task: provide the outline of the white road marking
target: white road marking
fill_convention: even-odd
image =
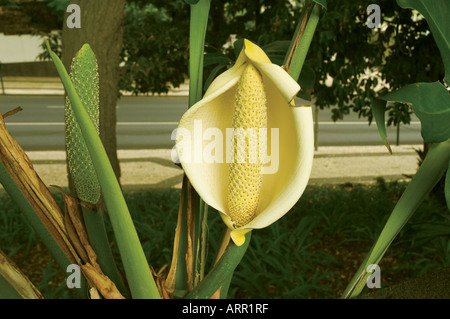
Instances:
[[[10,122],[6,124],[9,126],[63,126],[65,122]],[[117,125],[124,125],[122,126],[128,125],[132,126],[135,125],[178,125],[178,122],[118,122]]]
[[[368,122],[345,121],[333,122],[323,122],[319,121],[319,125],[367,125],[368,127]],[[420,121],[412,121],[411,120],[410,125],[420,125]],[[375,124],[375,121],[373,121],[372,124]],[[404,125],[403,123],[402,125]]]
[[[13,126],[60,126],[64,125],[64,122],[10,122],[6,125]],[[135,125],[139,126],[152,125],[178,125],[178,122],[118,122],[117,125],[125,126],[127,125],[131,126]],[[333,122],[319,121],[319,125],[361,125],[368,126],[368,122],[353,122],[349,121]],[[420,121],[412,121],[409,125],[420,125]],[[375,122],[371,123],[375,125]]]

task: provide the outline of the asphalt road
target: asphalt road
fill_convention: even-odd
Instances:
[[[170,148],[174,145],[171,136],[172,132],[176,127],[177,123],[187,108],[187,97],[123,97],[118,101],[117,120],[117,136],[119,149],[149,149]],[[23,111],[7,119],[6,123],[9,130],[25,150],[64,150],[64,98],[60,96],[0,96],[0,112],[4,113],[18,106],[22,107]],[[318,142],[319,146],[375,145],[382,145],[375,123],[369,126],[366,119],[359,119],[356,114],[347,115],[344,120],[334,123],[331,119],[329,110],[319,111],[319,127]],[[420,124],[415,117],[410,125],[401,127],[400,138],[400,144],[421,144]],[[388,134],[391,144],[396,144],[396,128],[388,127]]]

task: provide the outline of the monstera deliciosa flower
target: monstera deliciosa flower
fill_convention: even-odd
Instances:
[[[253,229],[263,228],[271,224],[288,212],[299,199],[309,181],[314,151],[312,110],[308,106],[295,106],[293,100],[300,88],[284,69],[272,63],[261,48],[246,39],[243,48],[234,66],[223,73],[213,81],[202,99],[191,107],[181,118],[175,136],[177,156],[190,182],[204,201],[210,206],[219,211],[224,222],[231,230],[230,236],[236,245],[242,245],[245,241],[245,234]]]

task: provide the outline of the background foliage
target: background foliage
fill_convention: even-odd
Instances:
[[[119,89],[130,91],[135,94],[142,93],[163,93],[167,92],[171,84],[176,87],[183,83],[187,76],[189,27],[189,11],[183,1],[170,1],[159,6],[155,4],[144,4],[129,2],[126,9],[123,50],[122,57],[124,62],[121,73]]]
[[[302,85],[312,96],[320,109],[331,107],[333,120],[339,120],[352,111],[371,122],[373,117],[370,105],[372,99],[411,83],[440,81],[444,76],[443,63],[426,21],[415,11],[400,8],[395,1],[383,0],[374,1],[380,6],[382,25],[380,29],[371,29],[366,26],[367,15],[366,8],[373,0],[353,1],[349,0],[329,1],[326,14],[322,16],[307,58],[305,72],[300,79]],[[189,6],[184,0],[169,1],[129,0],[127,4],[122,57],[122,69],[119,89],[131,91],[136,94],[161,93],[167,92],[171,85],[177,87],[186,80],[188,68],[188,40]],[[269,56],[283,56],[287,47],[283,41],[290,40],[303,7],[303,1],[274,1],[212,0],[206,43],[205,79],[206,85],[216,75],[232,64],[241,45],[239,41],[232,43],[236,39],[248,38],[262,46],[270,46]],[[410,122],[411,109],[403,103],[393,103],[388,106],[388,125]],[[68,0],[44,0],[54,17],[60,24]],[[52,43],[58,43],[53,32]],[[309,83],[305,87],[305,77]]]
[[[421,16],[417,15],[410,10],[402,9],[394,1],[377,1],[381,8],[382,22],[382,29],[371,29],[366,26],[367,15],[366,10],[371,1],[334,1],[329,3],[327,13],[323,17],[318,27],[316,39],[313,43],[309,55],[309,60],[317,74],[318,79],[314,88],[314,93],[317,99],[316,105],[322,108],[335,104],[333,111],[333,119],[340,119],[352,109],[360,115],[372,120],[370,104],[374,97],[382,95],[411,83],[436,81],[442,79],[444,74],[443,66],[439,51],[429,30],[427,23]],[[400,103],[389,106],[389,112],[388,123],[396,124],[400,122],[409,123],[411,110]],[[331,86],[325,83],[328,76],[334,79]]]
[[[303,196],[290,213],[276,223],[253,234],[252,243],[235,273],[229,292],[228,298],[336,298],[340,295],[358,266],[359,262],[377,237],[394,205],[405,189],[406,184],[396,182],[390,183],[380,179],[375,186],[367,187],[348,184],[344,186],[319,186],[309,185]],[[395,240],[387,255],[381,260],[382,284],[385,287],[450,266],[450,218],[446,212],[445,199],[432,194],[420,207],[409,224]],[[13,201],[5,194],[0,193],[0,207],[3,213],[0,219],[0,246],[23,270],[43,293],[46,298],[66,298],[66,273],[56,266],[37,235],[27,222]],[[171,250],[178,206],[179,190],[149,191],[124,193],[146,255],[151,260],[157,272],[171,262]],[[209,233],[209,244],[213,250],[217,250],[221,240],[221,231]],[[210,214],[209,227],[222,230],[224,226],[218,214]],[[215,256],[211,253],[208,257],[208,268],[213,264]],[[62,198],[59,192],[55,197],[62,206]],[[107,224],[108,232],[112,235],[111,225]]]

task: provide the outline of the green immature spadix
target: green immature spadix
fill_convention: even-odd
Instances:
[[[68,166],[78,198],[86,202],[93,204],[97,204],[101,195],[101,190],[96,173],[80,128],[76,120],[69,98],[66,96],[65,111],[65,135]],[[71,67],[70,76],[72,82],[79,96],[81,101],[95,126],[98,133],[99,129],[99,82],[98,67],[95,55],[89,45],[85,44],[78,52],[73,59]]]

